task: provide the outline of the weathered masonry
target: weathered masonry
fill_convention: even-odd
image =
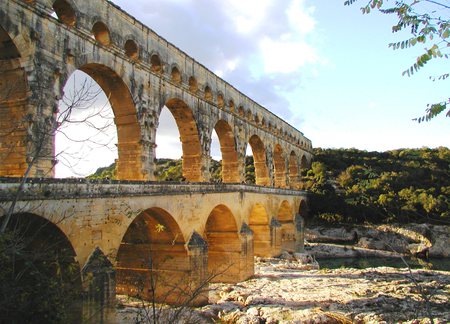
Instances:
[[[97,81],[109,98],[114,112],[118,135],[118,177],[122,180],[154,180],[155,137],[160,111],[166,105],[177,122],[182,142],[184,177],[189,181],[209,181],[209,171],[211,135],[214,128],[219,137],[223,162],[223,182],[241,183],[244,179],[244,163],[246,147],[250,145],[254,154],[257,185],[296,186],[300,169],[311,161],[311,142],[300,132],[244,95],[193,59],[108,1],[100,0],[81,1],[61,0],[5,0],[0,4],[1,76],[0,92],[2,145],[0,149],[0,176],[22,176],[27,166],[27,158],[31,157],[42,139],[37,130],[52,121],[66,81],[74,71],[81,70]],[[33,171],[36,176],[51,176],[54,162],[54,137],[46,136],[44,145],[47,151]]]
[[[99,251],[108,258],[116,271],[116,288],[118,292],[133,295],[146,291],[150,273],[149,261],[152,257],[153,270],[163,277],[163,282],[186,284],[200,283],[210,274],[214,275],[213,281],[236,282],[246,279],[254,274],[254,255],[269,256],[279,255],[282,249],[293,251],[302,249],[303,240],[301,228],[303,219],[307,212],[306,193],[296,190],[234,184],[202,184],[130,182],[116,181],[106,182],[72,179],[61,180],[45,179],[34,179],[27,183],[16,208],[15,216],[19,221],[37,227],[33,231],[38,232],[42,223],[36,220],[41,219],[65,240],[81,269],[89,268],[93,253]],[[15,195],[19,179],[1,178],[0,211],[4,212]],[[165,302],[177,302],[163,292]],[[159,224],[164,227],[158,232]]]
[[[294,250],[302,249],[301,216],[306,210],[306,193],[299,190],[301,170],[309,166],[312,159],[312,143],[302,133],[239,91],[112,3],[104,0],[2,0],[0,4],[0,161],[1,217],[10,202],[21,178],[31,165],[29,176],[36,179],[27,184],[15,211],[18,217],[50,221],[56,233],[65,238],[82,270],[89,268],[90,255],[102,253],[109,259],[116,270],[117,291],[133,295],[147,280],[150,260],[156,271],[173,279],[187,276],[190,283],[200,282],[213,269],[227,269],[214,280],[238,281],[253,275],[253,255],[271,256],[280,253],[282,248]],[[77,70],[85,72],[99,84],[110,100],[118,136],[117,183],[78,182],[70,180],[52,180],[55,162],[54,136],[44,131],[52,128],[66,81]],[[167,107],[176,120],[182,145],[183,172],[186,182],[182,184],[155,183],[155,136],[162,107]],[[218,134],[222,156],[222,185],[210,184],[210,149],[213,130]],[[245,154],[249,144],[253,153],[257,186],[242,185],[245,178]],[[153,230],[161,225],[163,229],[159,233]]]

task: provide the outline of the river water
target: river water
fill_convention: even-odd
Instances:
[[[347,268],[353,268],[362,269],[372,267],[377,267],[384,266],[398,268],[405,268],[407,267],[401,258],[392,258],[370,257],[359,257],[357,258],[340,258],[318,259],[319,264],[321,269],[328,268],[328,269]],[[408,258],[410,257],[404,259],[412,269],[428,269],[446,271],[450,271],[450,258],[432,258],[425,260],[414,258]]]

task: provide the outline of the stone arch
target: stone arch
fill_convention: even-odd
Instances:
[[[245,116],[248,121],[253,121],[253,115],[250,109],[248,109],[246,113],[246,116]]]
[[[226,183],[236,183],[240,182],[239,170],[238,163],[238,155],[236,149],[235,139],[232,128],[227,122],[223,120],[219,120],[216,124],[214,128],[219,139],[221,152],[222,156],[222,181]]]
[[[117,178],[121,180],[145,180],[146,178],[144,162],[142,158],[145,154],[141,139],[141,129],[138,121],[134,102],[127,86],[118,74],[107,66],[95,63],[89,63],[78,68],[87,74],[97,82],[109,99],[114,114],[118,140],[117,146],[118,150],[118,160],[116,164]]]
[[[298,214],[303,218],[305,222],[308,222],[310,220],[309,207],[306,201],[307,200],[302,199],[300,202],[299,207]]]
[[[74,247],[66,234],[54,223],[45,218],[32,213],[18,213],[13,215],[7,227],[7,233],[14,233],[12,237],[21,241],[15,243],[18,251],[11,260],[15,275],[9,279],[15,282],[17,273],[20,273],[19,279],[22,284],[26,282],[28,289],[34,290],[29,298],[33,299],[33,293],[40,294],[42,287],[42,283],[48,280],[52,280],[57,286],[53,288],[47,287],[62,296],[67,296],[66,301],[73,304],[61,306],[73,308],[75,304],[81,302],[81,295],[82,283],[80,264],[76,261],[77,256]],[[49,318],[41,318],[43,314],[38,311],[33,313],[32,309],[29,313],[34,314],[34,318],[20,318],[24,322],[47,322]],[[35,276],[37,271],[40,276]],[[80,314],[75,314],[81,317],[81,311]],[[31,268],[36,271],[30,271]],[[0,225],[2,220],[0,217]]]
[[[182,76],[180,71],[177,66],[173,66],[171,72],[171,78],[172,82],[176,83],[177,84],[181,84],[182,80]]]
[[[211,89],[207,84],[204,89],[204,99],[208,101],[212,101],[213,99],[213,94]]]
[[[220,91],[217,96],[217,104],[219,108],[223,109],[225,104],[224,99],[224,97],[222,93]]]
[[[186,274],[190,268],[188,255],[185,245],[185,240],[179,226],[175,220],[165,209],[153,207],[141,212],[128,227],[122,239],[117,255],[117,282],[116,289],[118,293],[133,296],[139,295],[145,299],[151,299],[151,281],[156,282],[155,298],[157,302],[170,303],[178,303],[180,296],[170,289],[175,285],[186,285],[188,278]]]
[[[304,170],[308,169],[308,163],[307,159],[305,155],[302,155],[300,162],[300,172],[302,172]]]
[[[156,54],[151,55],[150,59],[151,71],[155,73],[160,74],[163,72],[161,59],[160,59],[159,55],[155,53]]]
[[[230,112],[234,112],[235,108],[235,105],[233,100],[231,98],[228,103],[229,110]]]
[[[249,220],[249,226],[253,232],[254,252],[255,255],[264,257],[271,256],[272,252],[271,243],[271,236],[269,220],[269,215],[268,215],[265,207],[261,203],[256,203],[253,207],[250,213]]]
[[[208,244],[208,271],[211,275],[215,276],[212,281],[215,282],[235,282],[239,281],[241,245],[236,220],[229,208],[224,205],[218,205],[213,209],[209,215],[206,223],[204,236]]]
[[[273,156],[274,172],[274,185],[277,187],[286,187],[286,163],[282,148],[280,144],[276,144],[274,150]]]
[[[110,33],[109,29],[106,24],[100,21],[98,21],[93,25],[92,30],[92,32],[95,39],[101,44],[105,46],[109,46],[111,44]]]
[[[288,201],[284,200],[279,206],[277,214],[277,218],[281,224],[281,243],[283,249],[291,251],[295,251],[295,239],[296,239],[295,235],[294,214],[293,210],[291,206]]]
[[[296,153],[292,150],[289,157],[289,182],[292,188],[293,187],[297,187],[299,183],[299,176],[298,159]]]
[[[255,172],[255,183],[258,185],[266,186],[270,184],[269,172],[266,161],[266,152],[264,144],[261,140],[257,135],[253,135],[249,140],[250,145],[253,153]]]
[[[124,48],[126,56],[135,61],[139,59],[139,49],[138,45],[134,40],[130,39],[129,39],[125,42],[124,47]]]
[[[66,25],[71,27],[75,27],[77,18],[76,16],[76,12],[74,8],[74,5],[65,0],[56,0],[53,4],[53,9],[57,16],[60,21]]]
[[[243,106],[241,104],[238,108],[238,113],[240,117],[245,117],[245,111]]]
[[[29,87],[25,70],[21,67],[21,54],[16,45],[5,29],[0,25],[0,131],[0,176],[21,177],[25,172],[27,168],[28,142],[26,116],[27,112],[28,96]]]
[[[196,94],[198,90],[198,84],[197,79],[193,76],[191,76],[188,81],[189,89],[189,91],[193,93],[194,94]]]
[[[166,101],[165,106],[169,109],[175,120],[180,134],[180,138],[182,145],[183,156],[182,157],[182,164],[183,176],[187,181],[198,182],[203,180],[202,171],[202,151],[197,124],[191,109],[185,102],[179,99],[173,98]]]

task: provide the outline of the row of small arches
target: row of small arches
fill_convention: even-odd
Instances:
[[[208,102],[215,104],[221,109],[225,109],[232,113],[273,133],[277,136],[293,143],[296,145],[306,149],[312,149],[310,143],[294,136],[274,125],[269,121],[241,105],[237,107],[232,99],[226,101],[223,94],[219,91],[215,97],[212,90],[208,84],[203,87],[203,99]],[[64,0],[56,0],[53,4],[53,8],[58,20],[70,27],[76,27],[77,17],[75,11],[68,1]],[[103,21],[98,21],[93,24],[91,32],[94,39],[103,46],[112,46],[112,41],[110,31],[107,25]],[[123,46],[124,53],[130,60],[138,61],[140,57],[138,44],[133,39],[127,39]],[[153,53],[149,58],[150,69],[153,73],[160,74],[164,73],[163,63],[157,53]],[[181,85],[184,80],[179,67],[172,65],[170,72],[170,80],[177,85]],[[199,95],[200,89],[197,80],[194,76],[190,76],[186,81],[186,85],[192,94]],[[29,0],[24,0],[30,4],[35,1]]]

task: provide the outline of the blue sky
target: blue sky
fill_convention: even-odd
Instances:
[[[392,34],[391,27],[396,17],[378,14],[362,15],[359,9],[361,2],[349,7],[343,5],[343,0],[287,0],[282,2],[273,0],[222,1],[216,0],[138,0],[134,1],[114,0],[117,4],[171,42],[214,71],[258,102],[288,121],[312,140],[314,146],[327,147],[353,147],[370,150],[385,150],[394,148],[450,145],[450,119],[441,117],[431,122],[419,125],[410,119],[423,115],[427,103],[439,101],[449,97],[448,82],[432,82],[428,77],[449,71],[449,64],[443,61],[429,66],[411,78],[402,76],[402,71],[414,62],[420,49],[394,51],[388,48],[388,43],[409,36]]]
[[[432,82],[429,77],[450,71],[448,61],[432,62],[413,77],[403,77],[401,73],[413,63],[423,47],[394,51],[388,48],[388,43],[409,38],[408,34],[392,34],[391,29],[396,17],[378,14],[362,15],[359,9],[363,2],[348,7],[343,5],[344,0],[245,0],[135,0],[131,1],[113,0],[119,6],[253,99],[287,121],[311,139],[314,147],[347,148],[354,147],[359,149],[381,151],[398,148],[450,146],[450,119],[441,116],[428,123],[418,124],[411,119],[423,115],[427,104],[449,99],[449,81]],[[157,134],[157,145],[167,151],[181,155],[174,122],[168,118],[160,124]],[[217,140],[212,151],[217,151]]]

